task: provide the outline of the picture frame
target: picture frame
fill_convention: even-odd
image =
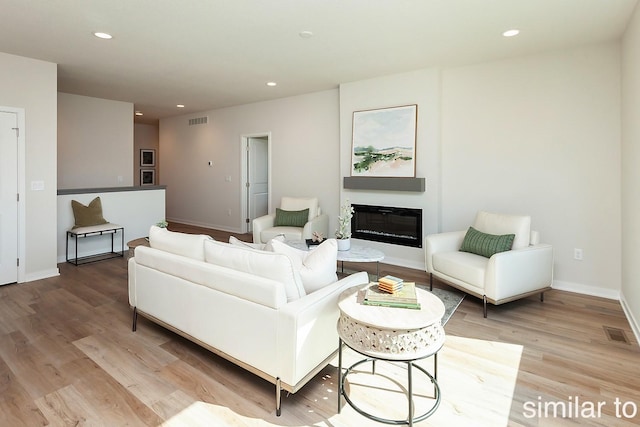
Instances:
[[[140,184],[141,186],[146,185],[155,185],[155,170],[153,169],[141,169],[140,172]]]
[[[140,166],[143,167],[154,167],[155,165],[155,149],[141,149],[140,152]]]
[[[417,104],[402,106],[359,111],[354,111],[353,116],[351,168],[351,176],[392,177],[415,177],[415,163],[417,120]]]

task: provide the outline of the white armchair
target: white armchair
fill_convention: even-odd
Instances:
[[[497,214],[481,211],[477,215],[473,226],[475,230],[492,235],[488,239],[511,234],[515,235],[511,249],[493,254],[487,257],[474,253],[460,250],[468,230],[428,235],[425,239],[425,254],[426,270],[430,276],[430,285],[432,288],[433,276],[452,286],[483,300],[483,316],[487,318],[487,302],[497,305],[539,293],[542,302],[544,291],[551,289],[553,277],[553,249],[551,245],[539,243],[539,233],[530,230],[531,216],[523,216]],[[469,250],[468,239],[465,249]]]
[[[322,213],[317,198],[303,198],[283,197],[281,201],[280,208],[281,212],[273,213],[254,219],[252,223],[253,239],[253,243],[266,243],[273,238],[282,234],[287,240],[299,240],[312,238],[312,234],[315,232],[321,233],[325,238],[328,237],[329,220],[328,215]],[[277,214],[283,212],[288,215],[288,214],[301,211],[309,208],[307,220],[302,226],[292,225],[287,224],[286,220],[281,224],[276,225]],[[278,219],[286,217],[286,215],[279,215]]]

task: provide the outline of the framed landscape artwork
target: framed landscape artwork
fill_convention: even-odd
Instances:
[[[417,114],[417,105],[404,106],[353,112],[353,121],[352,165],[351,176],[402,177],[415,177],[415,161]]]
[[[141,149],[140,152],[140,166],[145,167],[151,167],[155,166],[155,150],[153,149]]]

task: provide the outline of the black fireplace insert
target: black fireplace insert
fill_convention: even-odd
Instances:
[[[351,221],[351,227],[352,237],[360,239],[422,248],[422,209],[395,207],[352,204],[354,210],[354,214]]]

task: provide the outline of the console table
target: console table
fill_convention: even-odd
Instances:
[[[434,413],[440,404],[441,397],[437,379],[437,354],[445,342],[445,333],[441,321],[445,311],[444,303],[430,292],[420,289],[415,289],[421,306],[420,310],[365,305],[361,303],[368,285],[345,290],[339,297],[340,316],[337,327],[339,336],[338,361],[338,413],[342,407],[342,398],[358,412],[368,418],[382,423],[398,425],[405,424],[412,426],[414,422],[422,421]],[[368,362],[372,362],[372,374],[375,374],[375,361],[400,362],[407,363],[407,385],[408,415],[405,420],[389,419],[379,417],[366,412],[353,401],[345,390],[345,379],[358,366]],[[414,412],[412,371],[414,367],[427,377],[433,385],[434,393],[434,404],[427,412],[416,416]],[[355,363],[343,373],[342,368],[342,360],[343,344],[367,358]],[[414,362],[434,355],[434,371],[433,375]]]

